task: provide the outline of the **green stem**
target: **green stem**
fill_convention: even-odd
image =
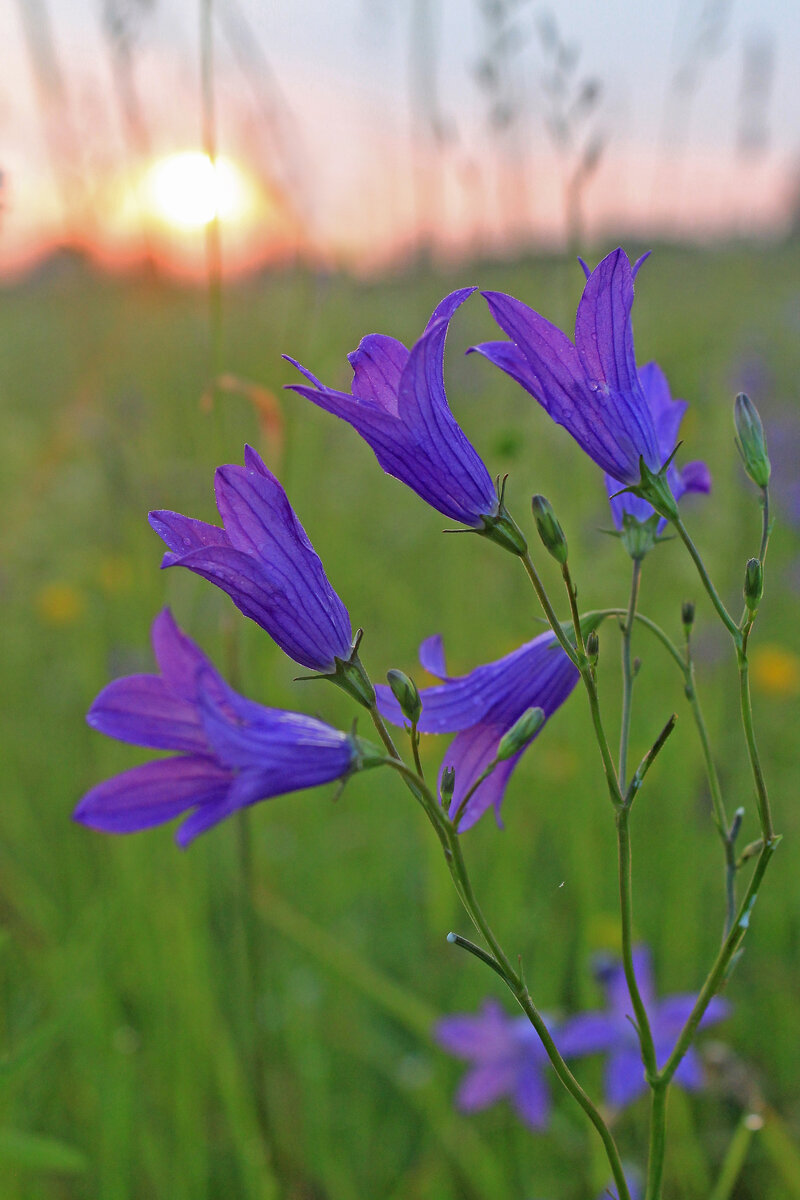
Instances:
[[[711,970],[668,1060],[658,1077],[666,1083],[670,1081],[689,1047],[699,1024],[711,1000],[721,986],[733,958],[747,932],[752,908],[762,879],[780,839],[775,837],[770,841],[763,844],[751,879],[737,913],[737,918],[720,949]]]
[[[514,969],[492,930],[477,901],[463,856],[457,830],[447,817],[442,813],[424,782],[400,760],[393,756],[385,761],[401,774],[415,795],[425,794],[426,807],[432,807],[440,832],[446,843],[445,859],[459,896],[469,917],[489,948],[495,964],[492,968],[499,973],[537,1033],[560,1081],[586,1114],[601,1138],[618,1191],[619,1200],[631,1200],[630,1194],[619,1153],[611,1133],[599,1111],[570,1070],[560,1053],[528,991],[522,976]]]
[[[666,1122],[668,1089],[666,1085],[657,1084],[652,1085],[647,1177],[645,1200],[660,1200],[666,1139]]]
[[[648,1016],[636,979],[633,962],[633,925],[630,834],[629,829],[630,807],[624,805],[617,809],[616,821],[618,845],[619,892],[620,902],[622,953],[624,971],[635,1018],[642,1058],[648,1082],[656,1078],[658,1071],[655,1047]]]
[[[519,556],[541,605],[550,626],[561,646],[572,662],[580,669],[580,662],[578,654],[566,635],[559,621],[528,551]]]
[[[622,632],[622,665],[623,691],[618,774],[620,788],[624,793],[626,789],[628,748],[630,729],[633,685],[634,677],[631,656],[632,631],[636,612],[641,576],[642,559],[634,558],[633,563],[630,597],[625,621]]]
[[[768,794],[756,742],[753,723],[752,706],[749,684],[749,666],[747,656],[747,644],[752,621],[744,627],[741,646],[737,649],[740,681],[740,702],[742,719],[747,747],[755,786],[761,829],[765,844],[769,844],[774,839],[774,831]]]
[[[577,590],[574,585],[567,564],[563,565],[562,572],[568,595],[578,653],[573,659],[581,675],[587,694],[595,736],[600,750],[609,795],[612,805],[616,808],[624,803],[623,797],[606,734],[602,722],[594,668],[587,659],[582,638],[580,618],[577,606]],[[549,620],[551,615],[545,610]]]
[[[636,621],[645,626],[661,643],[677,664],[681,671],[685,672],[685,664],[681,653],[665,632],[653,620],[637,611],[634,615]],[[629,609],[617,608],[608,608],[597,610],[591,610],[584,614],[583,621],[589,621],[593,619],[611,617],[626,617]]]
[[[730,634],[738,649],[741,642],[741,633],[739,627],[730,615],[717,592],[700,555],[680,517],[672,517],[672,523],[694,562],[706,591],[720,618]]]

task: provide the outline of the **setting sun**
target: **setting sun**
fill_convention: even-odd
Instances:
[[[143,191],[146,208],[160,220],[176,228],[189,231],[199,229],[217,217],[223,222],[232,223],[242,220],[253,206],[253,189],[244,172],[228,159],[219,157],[214,165],[205,153],[189,151],[171,155],[155,162],[147,171],[143,181]]]

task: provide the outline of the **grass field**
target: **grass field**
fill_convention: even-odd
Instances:
[[[184,572],[159,573],[162,546],[145,521],[148,508],[166,507],[214,521],[212,470],[252,441],[278,473],[354,622],[364,628],[363,658],[376,680],[392,665],[412,672],[421,638],[442,631],[456,674],[508,651],[541,629],[526,579],[511,557],[477,537],[442,537],[443,519],[381,470],[352,430],[281,388],[294,374],[279,354],[292,353],[327,382],[348,386],[347,352],[372,330],[412,341],[445,291],[472,282],[513,293],[569,329],[583,276],[562,260],[534,260],[366,282],[286,273],[231,287],[226,294],[224,370],[272,392],[281,415],[268,429],[244,394],[225,393],[212,410],[200,403],[209,378],[205,296],[164,285],[103,280],[70,270],[0,293],[2,555],[0,559],[3,795],[0,817],[0,1193],[4,1200],[258,1200],[269,1197],[315,1200],[585,1200],[601,1193],[608,1175],[593,1132],[566,1095],[558,1096],[551,1135],[537,1138],[518,1125],[506,1104],[466,1119],[450,1104],[461,1067],[432,1045],[431,1022],[499,994],[499,980],[444,942],[449,928],[469,932],[428,826],[396,779],[370,773],[353,781],[334,805],[331,789],[271,800],[179,852],[166,828],[115,840],[71,824],[72,807],[91,784],[138,761],[136,749],[110,743],[84,726],[84,710],[110,677],[150,667],[149,622],[165,602],[238,687],[256,699],[351,723],[347,700],[323,683],[294,683],[295,667],[215,589]],[[767,1112],[734,1195],[742,1200],[800,1198],[800,1036],[800,899],[797,722],[800,673],[798,530],[789,517],[800,442],[800,243],[730,250],[658,249],[639,277],[634,317],[638,360],[657,359],[690,405],[683,458],[706,458],[716,482],[713,497],[685,504],[688,522],[726,601],[738,607],[745,560],[758,549],[758,504],[733,450],[732,397],[747,386],[773,435],[778,513],[764,604],[753,643],[756,718],[779,828],[786,836],[755,910],[746,952],[727,991],[734,1014],[710,1035],[731,1049],[717,1086],[694,1098],[673,1092],[667,1196],[703,1200],[745,1105],[761,1092]],[[503,832],[487,817],[463,839],[479,895],[510,956],[523,953],[529,987],[547,1013],[595,1007],[590,956],[617,939],[615,836],[583,696],[577,691],[523,761],[505,799]],[[712,826],[701,760],[679,676],[657,645],[635,635],[640,657],[631,756],[639,757],[674,708],[680,724],[641,795],[633,824],[636,933],[652,946],[662,993],[698,988],[717,946],[723,917],[722,854]],[[600,531],[610,523],[600,473],[517,387],[464,348],[496,335],[482,301],[473,297],[453,322],[446,363],[451,405],[492,472],[509,472],[509,507],[526,523],[531,492],[549,495],[566,530],[584,609],[626,603],[629,564],[618,542]],[[660,547],[646,562],[641,606],[679,639],[681,600],[696,598],[699,680],[729,808],[748,807],[742,845],[758,833],[738,715],[734,659],[678,543]],[[600,682],[614,732],[619,698],[619,636],[610,624],[601,631]],[[644,1101],[615,1122],[625,1157],[641,1166],[647,1133]],[[587,1059],[578,1075],[597,1094],[600,1064]],[[423,743],[425,765],[434,774],[444,742]]]

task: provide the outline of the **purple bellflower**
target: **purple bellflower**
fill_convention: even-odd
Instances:
[[[577,310],[574,343],[558,328],[518,300],[498,292],[483,292],[493,316],[512,341],[484,343],[473,348],[501,368],[530,392],[557,424],[563,425],[583,449],[607,474],[622,485],[636,485],[641,478],[640,457],[651,472],[658,473],[674,445],[664,453],[652,410],[635,363],[631,317],[634,292],[633,283],[642,259],[632,267],[623,249],[615,249],[589,275]]]
[[[149,514],[150,524],[168,546],[161,567],[184,566],[223,589],[245,615],[257,622],[294,661],[317,672],[334,672],[336,658],[347,660],[351,647],[351,627],[348,612],[328,581],[321,562],[291,506],[279,481],[266,467],[257,453],[249,446],[245,448],[245,466],[227,465],[218,468],[215,475],[215,494],[224,529],[171,511],[154,511]]]
[[[606,1010],[578,1015],[567,1022],[565,1029],[571,1052],[575,1054],[603,1053],[607,1055],[605,1074],[606,1100],[615,1108],[625,1107],[647,1090],[637,1034],[632,1023],[633,1014],[622,962],[605,960],[598,965],[596,975],[606,995]],[[640,946],[633,951],[634,969],[642,998],[648,1013],[659,1068],[663,1067],[696,1001],[694,994],[676,994],[656,1001],[650,954],[646,947]],[[674,1081],[689,1090],[699,1090],[703,1081],[701,1063],[696,1050],[690,1047],[675,1073]],[[701,1029],[727,1016],[729,1007],[723,999],[715,997],[709,1005],[700,1023]]]
[[[291,389],[351,424],[372,448],[383,470],[407,485],[426,502],[451,519],[482,531],[485,518],[497,517],[500,503],[488,471],[450,412],[444,387],[443,360],[446,335],[452,314],[475,289],[466,287],[447,296],[436,308],[419,340],[409,349],[391,336],[368,334],[348,357],[353,370],[352,395],[327,388],[301,364],[285,356],[313,385],[291,385]]]
[[[457,1014],[439,1020],[433,1032],[439,1045],[452,1055],[466,1059],[471,1064],[460,1085],[456,1097],[456,1105],[464,1113],[478,1112],[507,1096],[522,1121],[538,1132],[547,1127],[550,1111],[550,1100],[545,1074],[549,1061],[543,1046],[527,1018],[523,1016],[511,1017],[495,1000],[486,1000],[479,1015]]]
[[[444,680],[440,685],[421,690],[422,712],[417,728],[422,733],[457,733],[443,760],[440,778],[447,767],[455,770],[455,786],[449,812],[454,816],[467,793],[495,757],[501,738],[530,707],[542,708],[546,720],[568,698],[580,675],[551,632],[545,632],[505,657],[478,667],[464,677],[447,676],[441,636],[433,635],[420,646],[420,662],[428,672]],[[493,805],[498,820],[505,787],[525,747],[508,759],[499,763],[485,781],[478,785],[459,821],[459,831],[467,830]],[[388,686],[376,686],[379,711],[393,723],[402,726],[405,722],[401,708]]]
[[[638,369],[638,378],[654,423],[662,461],[668,459],[677,444],[680,424],[688,406],[684,400],[673,400],[667,379],[658,364],[652,362]],[[623,530],[625,514],[642,524],[654,516],[654,510],[648,501],[629,492],[620,492],[619,482],[606,472],[605,479],[616,529]],[[691,461],[680,469],[672,461],[667,469],[667,480],[676,501],[688,492],[708,493],[711,489],[711,478],[707,465],[701,461]],[[662,517],[659,530],[667,523]]]
[[[193,810],[177,831],[176,840],[183,846],[239,809],[267,798],[341,778],[357,767],[360,755],[354,739],[310,716],[261,706],[234,693],[195,644],[180,630],[167,608],[153,622],[152,641],[160,673],[132,675],[113,681],[96,698],[86,718],[92,727],[119,740],[154,749],[179,751],[178,756],[160,759],[132,768],[94,787],[84,796],[73,814],[76,820],[97,830],[113,833],[130,833],[158,825]]]

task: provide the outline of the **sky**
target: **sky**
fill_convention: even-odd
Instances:
[[[439,254],[512,250],[521,243],[580,244],[616,231],[698,237],[782,232],[796,209],[800,156],[800,6],[793,0],[565,0],[549,7],[534,0],[336,0],[212,0],[213,106],[217,150],[240,167],[250,201],[222,230],[226,264],[231,268],[296,250],[338,262],[380,265],[424,240]],[[179,271],[203,255],[204,229],[186,230],[151,212],[140,183],[153,159],[203,146],[199,28],[203,0],[0,0],[0,41],[5,51],[0,93],[0,165],[4,181],[0,239],[0,273],[14,271],[59,239],[81,240],[106,261],[133,259],[146,247]]]

